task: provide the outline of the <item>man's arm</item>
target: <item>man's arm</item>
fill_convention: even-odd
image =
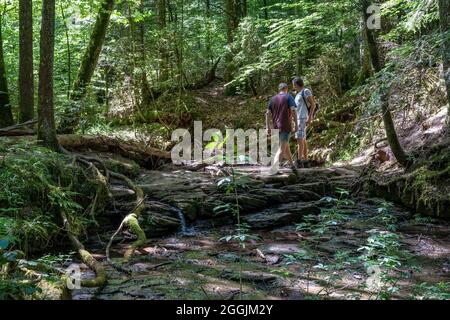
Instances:
[[[297,116],[297,112],[296,110],[292,110],[291,114],[292,118],[293,123],[294,121],[295,127],[295,131],[293,132],[298,132],[299,128],[298,125]]]
[[[311,124],[314,119],[315,110],[316,106],[316,102],[315,101],[314,96],[311,96],[307,97],[308,102],[310,106],[310,110],[307,123],[308,127]]]

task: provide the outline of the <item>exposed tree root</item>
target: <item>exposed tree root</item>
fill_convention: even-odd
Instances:
[[[131,258],[135,250],[139,248],[145,243],[146,239],[145,233],[139,225],[138,217],[145,207],[144,201],[145,197],[143,190],[135,185],[129,178],[122,174],[108,170],[102,161],[96,158],[79,155],[74,155],[63,148],[63,152],[74,157],[74,159],[92,170],[96,179],[108,189],[110,177],[124,181],[136,194],[136,207],[123,220],[119,228],[114,234],[108,244],[106,251],[107,260],[112,266],[118,270],[129,274],[130,272],[123,268],[115,264],[111,261],[109,253],[111,245],[115,236],[122,230],[123,226],[129,227],[132,233],[136,235],[137,239],[125,253],[124,258],[126,262]],[[103,267],[96,261],[84,247],[80,241],[71,232],[67,232],[73,244],[78,251],[84,262],[97,273],[97,278],[83,283],[84,286],[96,286],[97,283],[102,281],[106,282],[106,278]],[[99,191],[98,189],[91,210],[91,216],[97,201]],[[99,275],[97,270],[101,266],[103,273]],[[65,227],[68,222],[64,215]],[[99,166],[103,173],[96,167]],[[102,274],[105,278],[101,279]],[[100,277],[100,280],[96,279]]]
[[[132,212],[124,218],[119,228],[110,240],[107,249],[106,254],[109,262],[109,249],[114,238],[120,231],[123,226],[128,226],[133,234],[137,235],[137,240],[133,243],[127,251],[126,251],[124,256],[125,262],[128,262],[132,256],[135,250],[138,249],[144,245],[147,239],[145,233],[139,225],[138,218],[141,213],[145,208],[145,204],[144,202],[145,198],[143,190],[135,185],[129,178],[121,174],[111,172],[111,176],[115,178],[120,179],[126,182],[131,189],[135,191],[136,197],[136,206]]]
[[[80,256],[82,261],[90,268],[95,271],[97,277],[93,279],[85,280],[81,281],[81,285],[85,287],[99,287],[101,288],[105,286],[107,282],[106,272],[102,264],[97,261],[85,248],[84,246],[78,239],[73,232],[69,220],[64,212],[60,212],[64,227],[72,244],[77,250]]]

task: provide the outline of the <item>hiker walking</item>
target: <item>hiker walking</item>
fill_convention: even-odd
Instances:
[[[312,123],[316,107],[315,99],[310,89],[305,88],[304,81],[301,77],[295,77],[292,82],[293,82],[294,89],[297,93],[295,98],[296,110],[297,117],[296,121],[298,129],[296,133],[296,137],[298,146],[298,154],[297,167],[300,168],[310,167],[310,164],[308,160],[308,149],[306,131],[307,127]]]
[[[286,83],[281,83],[279,86],[279,92],[276,96],[272,97],[268,105],[268,109],[266,113],[266,127],[268,131],[268,136],[272,135],[270,123],[271,121],[274,129],[279,129],[280,147],[275,157],[275,165],[271,168],[278,168],[279,163],[285,158],[287,159],[291,168],[296,175],[299,175],[294,164],[289,145],[290,135],[292,131],[292,123],[294,120],[296,132],[298,130],[296,121],[295,120],[295,112],[296,105],[293,97],[288,92],[289,88]]]

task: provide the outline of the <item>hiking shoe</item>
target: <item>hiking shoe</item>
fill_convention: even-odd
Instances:
[[[298,169],[303,168],[304,168],[304,165],[302,160],[297,160],[296,163],[297,168],[300,168]]]
[[[307,161],[303,161],[303,167],[306,168],[311,168],[311,166],[310,161],[306,160]]]

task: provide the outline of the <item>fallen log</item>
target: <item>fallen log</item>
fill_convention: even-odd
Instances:
[[[4,128],[0,128],[0,136],[23,136],[32,135],[36,132],[32,129],[30,127],[37,123],[37,119],[33,119],[26,122],[10,126]]]
[[[65,148],[71,151],[84,151],[91,150],[101,152],[111,152],[132,160],[136,162],[143,167],[153,169],[171,161],[171,157],[169,152],[160,150],[152,147],[147,147],[134,142],[121,140],[117,138],[105,136],[83,135],[62,135],[58,137],[61,145]]]
[[[117,154],[134,161],[144,168],[151,169],[155,169],[167,163],[171,163],[171,157],[170,152],[161,150],[153,147],[149,147],[132,141],[125,141],[121,139],[113,137],[98,135],[78,135],[72,134],[70,135],[59,135],[58,138],[60,144],[63,148],[73,152],[93,151],[100,152],[107,152]],[[35,141],[36,137],[32,136],[25,136],[21,137],[4,137],[8,140],[2,140],[2,144],[12,144],[25,141]]]

